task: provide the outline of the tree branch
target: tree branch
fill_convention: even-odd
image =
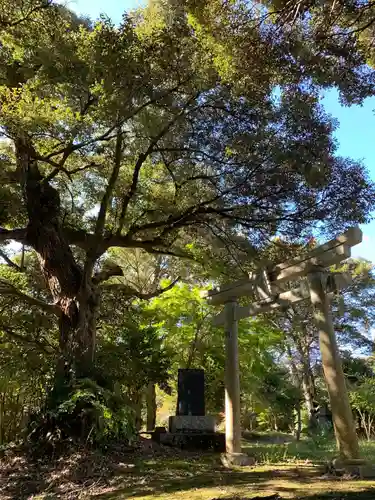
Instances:
[[[94,284],[102,283],[100,282],[106,281],[110,278],[116,276],[123,276],[123,271],[121,267],[116,265],[111,267],[107,269],[103,269],[103,270],[95,274],[92,280]]]
[[[3,250],[0,249],[0,256],[8,265],[9,266],[16,270],[20,272],[22,271],[22,268],[12,261]]]
[[[87,251],[94,245],[97,243],[97,239],[95,235],[91,233],[87,233],[86,231],[79,229],[75,229],[71,227],[63,227],[63,233],[69,244],[77,246]]]
[[[52,352],[47,348],[49,347],[54,351],[55,351],[54,347],[48,342],[45,343],[41,342],[37,339],[30,337],[29,337],[16,333],[13,328],[10,327],[1,323],[0,324],[0,330],[2,331],[11,337],[22,342],[30,344],[34,344],[37,347],[44,352],[48,354],[52,354]]]
[[[141,168],[145,161],[152,152],[157,144],[164,136],[170,129],[175,122],[185,113],[188,106],[197,96],[190,98],[180,111],[157,135],[150,143],[146,151],[140,154],[134,168],[133,172],[132,181],[128,191],[125,195],[123,199],[122,207],[118,227],[117,234],[121,234],[124,225],[126,213],[130,202],[136,192]]]
[[[134,240],[126,236],[118,235],[113,235],[104,241],[104,246],[102,251],[106,251],[109,247],[130,248],[139,248],[144,250],[149,253],[159,255],[166,255],[190,260],[194,260],[192,256],[188,253],[181,251],[164,248],[156,248],[162,244],[159,238],[148,240]]]
[[[57,151],[51,153],[44,157],[38,158],[42,161],[47,161],[54,157],[63,154],[66,158],[71,153],[89,145],[93,144],[97,142],[106,141],[110,139],[110,134],[117,128],[117,124],[108,129],[107,131],[100,135],[89,140],[80,142],[75,144],[71,142],[66,146]]]
[[[49,155],[45,156],[36,155],[35,159],[49,164],[54,167],[53,171],[45,178],[43,182],[50,182],[61,170],[67,174],[74,173],[68,171],[63,168],[64,163],[71,153],[89,145],[96,143],[96,142],[107,141],[113,138],[110,134],[118,127],[125,123],[129,119],[134,118],[137,114],[148,106],[176,91],[185,82],[180,82],[175,87],[149,100],[141,105],[135,110],[102,134],[90,140],[74,144],[72,141],[68,144],[56,151],[50,153]],[[86,114],[87,109],[96,101],[91,99],[84,108],[80,115]],[[53,157],[63,155],[63,159],[59,162],[52,160]]]
[[[114,166],[105,192],[102,199],[96,224],[95,231],[95,236],[102,236],[105,223],[106,215],[108,208],[112,198],[113,193],[118,177],[120,171],[122,155],[122,137],[119,129],[116,139],[115,156]]]
[[[22,17],[14,21],[9,20],[2,16],[0,16],[0,28],[5,28],[14,27],[28,20],[29,17],[34,13],[40,10],[46,9],[52,5],[52,0],[41,0],[37,5],[32,8]]]
[[[10,240],[14,240],[19,242],[22,243],[26,242],[26,238],[27,228],[19,228],[10,230],[0,227],[0,243],[2,243]]]
[[[164,293],[170,290],[180,281],[181,277],[179,276],[169,285],[163,288],[160,288],[153,292],[146,293],[142,293],[131,287],[130,286],[118,283],[119,284],[114,284],[106,285],[106,288],[109,288],[121,290],[125,295],[131,297],[138,298],[142,300],[149,300],[152,298],[159,296]]]
[[[60,309],[56,305],[47,303],[43,301],[28,295],[22,292],[18,289],[10,282],[4,279],[0,278],[0,295],[8,295],[15,296],[19,298],[30,305],[38,307],[49,313],[53,314],[59,317],[61,313]]]

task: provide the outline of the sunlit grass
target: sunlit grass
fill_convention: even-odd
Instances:
[[[122,486],[99,498],[109,500],[119,500],[133,498],[140,500],[156,499],[161,500],[238,500],[267,497],[278,494],[282,499],[309,500],[375,500],[375,481],[351,480],[324,476],[322,467],[318,467],[326,462],[337,453],[334,439],[304,439],[299,442],[292,441],[278,444],[271,442],[262,442],[261,436],[259,442],[243,442],[243,449],[258,460],[256,466],[229,470],[222,467],[218,455],[208,454],[176,457],[177,459],[160,457],[146,459],[137,464],[137,470],[132,478],[127,478]],[[362,456],[375,464],[375,442],[361,442]]]
[[[256,459],[257,463],[271,464],[280,463],[297,463],[303,461],[307,461],[313,463],[318,463],[327,462],[337,455],[336,446],[336,441],[332,438],[315,440],[309,439],[303,439],[299,442],[295,441],[277,444],[273,443],[267,443],[260,441],[243,441],[243,450]],[[375,442],[361,441],[360,443],[361,457],[375,464]]]

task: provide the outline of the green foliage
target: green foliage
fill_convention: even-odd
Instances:
[[[107,235],[126,235],[129,229],[133,247],[180,252],[193,240],[197,255],[214,252],[206,242],[211,239],[237,248],[235,224],[240,224],[252,243],[267,243],[264,234],[289,233],[297,236],[322,219],[321,215],[330,209],[332,224],[326,222],[326,228],[335,230],[354,221],[364,221],[373,201],[372,187],[362,166],[335,157],[332,135],[335,125],[319,104],[320,87],[338,86],[344,94],[367,88],[371,76],[361,73],[349,54],[325,57],[316,41],[301,48],[301,32],[271,24],[245,2],[221,2],[212,0],[178,5],[174,2],[155,2],[136,13],[125,15],[118,29],[104,17],[92,25],[56,5],[31,12],[29,17],[16,25],[8,24],[2,27],[1,122],[14,142],[20,131],[28,133],[37,157],[40,175],[54,174],[54,186],[59,193],[65,226],[95,232],[97,215],[94,209],[103,200],[104,188],[112,173],[116,139],[111,132],[118,130],[132,139],[123,141],[120,165],[108,192],[104,225]],[[15,154],[10,148],[7,160],[9,186],[14,183]],[[10,9],[5,0],[1,4],[11,18],[19,18],[23,10],[16,2]],[[18,219],[25,214],[20,189],[15,193]],[[126,205],[123,200],[134,174],[135,186]],[[319,182],[310,183],[312,171],[322,172]],[[81,193],[72,202],[70,192]],[[139,158],[143,158],[139,169],[134,169]],[[345,71],[337,71],[337,64],[345,66]],[[273,99],[276,88],[281,98]],[[249,170],[249,165],[263,165]],[[325,197],[318,196],[324,187]],[[142,244],[154,240],[155,245]]]
[[[29,414],[39,410],[45,401],[46,391],[50,385],[52,374],[52,367],[44,354],[27,344],[13,342],[0,332],[0,445],[19,440],[26,425]]]
[[[364,378],[353,387],[349,394],[352,407],[359,416],[359,421],[369,441],[374,434],[375,430],[375,382],[374,378]]]
[[[169,353],[171,379],[176,382],[178,368],[204,368],[206,376],[206,397],[207,411],[220,411],[223,403],[224,357],[223,335],[220,329],[214,327],[212,321],[213,316],[216,312],[201,295],[202,289],[198,286],[193,286],[186,284],[178,284],[174,288],[149,302],[143,309],[143,320],[158,328],[163,344]]]
[[[354,408],[361,411],[375,413],[375,380],[372,378],[365,378],[355,390],[351,392],[351,401]]]
[[[145,388],[149,382],[157,383],[163,386],[168,383],[171,352],[163,346],[158,330],[151,327],[129,328],[107,327],[105,334],[100,338],[95,362],[96,376],[99,380],[109,380],[119,385],[125,393],[131,393]]]
[[[302,396],[299,388],[292,384],[289,376],[286,370],[279,367],[275,364],[268,367],[269,371],[265,373],[262,383],[252,394],[253,409],[258,413],[257,422],[261,430],[271,430],[289,432],[293,431],[294,427],[294,416],[295,408],[298,406]]]
[[[44,449],[46,445],[52,449],[58,444],[67,440],[80,442],[86,444],[103,445],[115,440],[129,440],[134,434],[134,416],[131,409],[127,406],[121,394],[105,389],[92,380],[88,379],[83,379],[78,381],[71,387],[66,387],[63,393],[57,394],[49,400],[49,406],[32,417],[28,427],[28,440],[35,446]]]

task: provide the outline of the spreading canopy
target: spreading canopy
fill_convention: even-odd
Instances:
[[[133,15],[125,15],[119,29],[105,18],[93,26],[55,5],[34,11],[20,21],[19,4],[15,3],[2,30],[1,98],[3,207],[1,241],[13,239],[38,247],[31,230],[32,221],[58,219],[65,243],[81,247],[94,260],[111,246],[140,247],[152,252],[187,253],[191,239],[202,244],[208,231],[226,243],[239,230],[256,245],[275,232],[302,235],[330,213],[324,229],[335,230],[355,222],[365,222],[374,199],[373,188],[362,165],[335,156],[335,145],[332,135],[335,125],[319,103],[319,88],[337,86],[345,99],[352,99],[353,89],[347,87],[348,78],[355,83],[358,99],[368,94],[373,73],[362,70],[360,55],[353,50],[349,56],[319,53],[316,46],[296,46],[300,33],[269,22],[263,11],[242,3],[210,1],[203,6],[198,2],[188,2],[178,7],[172,2],[154,3]],[[338,62],[346,69],[337,73]]]
[[[344,101],[357,102],[372,93],[374,72],[364,67],[365,57],[354,45],[345,53],[336,50],[341,38],[320,45],[314,36],[314,26],[304,21],[286,24],[263,5],[241,1],[156,1],[124,18],[117,28],[106,17],[93,24],[54,2],[21,0],[11,3],[0,0],[0,45],[0,143],[1,180],[0,243],[15,240],[35,250],[53,302],[43,307],[59,317],[60,372],[69,373],[69,365],[83,366],[78,372],[85,376],[93,362],[101,283],[122,272],[120,266],[106,263],[111,247],[135,248],[155,254],[236,263],[240,252],[249,261],[276,233],[301,240],[315,232],[335,233],[352,224],[367,222],[375,200],[375,188],[361,164],[337,156],[333,134],[335,123],[318,102],[322,89],[338,88]],[[1,290],[36,306],[35,297],[22,295],[10,283]],[[134,291],[122,282],[129,295]]]

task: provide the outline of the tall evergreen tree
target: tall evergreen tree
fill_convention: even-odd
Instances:
[[[154,254],[200,259],[232,252],[261,248],[271,234],[282,233],[304,238],[314,229],[329,233],[358,222],[366,222],[375,200],[375,189],[362,165],[335,155],[334,123],[319,103],[320,89],[336,87],[347,102],[357,102],[372,92],[373,72],[363,69],[363,56],[354,45],[344,53],[339,42],[321,47],[315,36],[305,44],[305,31],[269,19],[270,12],[245,1],[227,2],[218,1],[155,2],[131,15],[124,15],[120,28],[104,17],[93,25],[52,2],[0,1],[0,43],[0,71],[1,181],[0,242],[16,241],[34,250],[40,262],[41,273],[49,288],[49,300],[37,304],[58,320],[60,356],[57,371],[58,377],[89,376],[94,358],[101,283],[120,272],[119,266],[101,267],[111,247],[138,248]],[[2,290],[29,304],[33,298],[3,282]],[[248,247],[239,244],[239,235],[248,242]]]

